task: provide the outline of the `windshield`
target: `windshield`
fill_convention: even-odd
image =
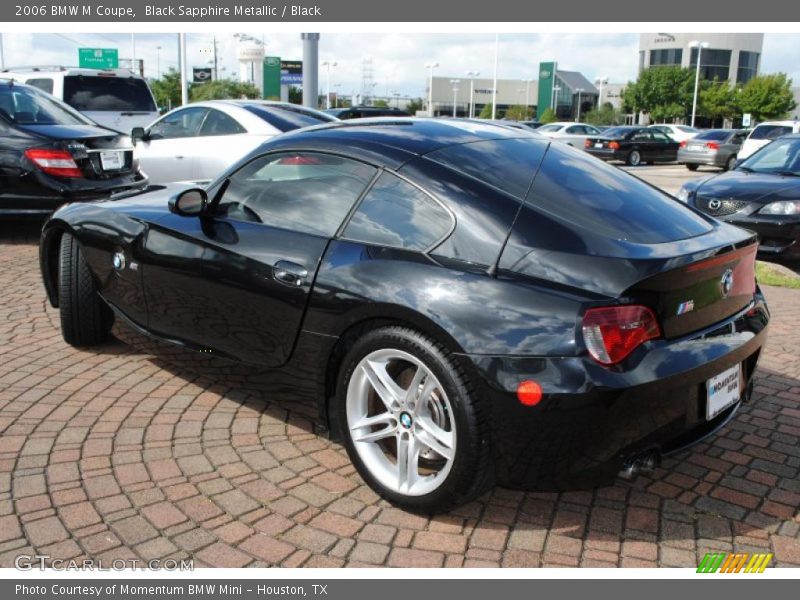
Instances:
[[[72,75],[64,77],[64,99],[67,104],[80,111],[147,112],[155,112],[156,108],[152,95],[145,81],[141,79],[129,77]]]
[[[278,106],[274,105],[263,105],[249,104],[243,107],[250,112],[256,115],[280,131],[285,132],[301,128],[338,120],[336,118],[328,114],[295,106],[282,105]]]
[[[20,125],[95,125],[91,121],[49,95],[34,89],[10,85],[3,85],[0,89],[0,114],[10,122]]]
[[[564,126],[555,124],[550,124],[539,127],[538,130],[541,133],[553,132],[557,132],[561,130]]]
[[[749,139],[754,140],[773,140],[792,132],[792,128],[790,126],[780,125],[770,125],[764,124],[756,127],[750,135]]]
[[[795,176],[800,176],[800,138],[789,138],[775,141],[765,146],[742,162],[736,169],[759,173],[766,173]]]

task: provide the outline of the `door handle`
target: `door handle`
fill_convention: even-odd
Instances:
[[[308,275],[308,271],[302,266],[290,261],[280,260],[274,264],[274,278],[279,282],[294,287],[299,287],[304,283]]]

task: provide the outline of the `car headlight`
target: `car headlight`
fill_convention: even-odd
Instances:
[[[800,200],[795,200],[791,201],[778,201],[770,203],[765,206],[758,211],[760,214],[775,215],[780,215],[784,216],[791,215],[800,215]]]
[[[679,201],[684,202],[688,202],[688,201],[690,194],[689,190],[685,187],[682,187],[678,192],[676,196]]]

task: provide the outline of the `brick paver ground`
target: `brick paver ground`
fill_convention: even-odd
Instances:
[[[12,566],[15,556],[35,552],[61,558],[194,558],[196,566],[517,566],[694,566],[707,551],[770,551],[778,564],[800,566],[800,343],[800,291],[766,289],[773,313],[771,336],[758,377],[754,404],[744,408],[720,435],[669,461],[652,476],[591,492],[529,493],[499,489],[449,514],[428,518],[407,514],[378,499],[357,476],[342,447],[314,434],[310,422],[293,407],[246,395],[212,379],[188,378],[164,368],[162,363],[116,341],[94,351],[77,351],[61,341],[57,311],[47,307],[37,267],[36,226],[2,224],[0,242],[0,566]]]

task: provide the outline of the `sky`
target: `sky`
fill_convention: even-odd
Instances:
[[[464,77],[468,71],[479,71],[481,76],[492,77],[494,58],[494,34],[470,34],[448,33],[435,34],[397,33],[365,34],[323,33],[320,40],[319,60],[338,63],[331,71],[332,90],[347,96],[361,91],[362,63],[366,57],[372,59],[375,96],[391,96],[397,92],[402,96],[420,97],[425,95],[427,73],[425,63],[434,61],[440,63],[434,75],[457,78]],[[599,76],[608,76],[611,82],[623,83],[636,78],[638,64],[638,34],[537,33],[509,34],[500,35],[498,78],[537,79],[539,61],[557,60],[560,69],[581,71],[590,81]],[[3,38],[4,63],[6,67],[32,65],[77,65],[78,47],[118,48],[120,58],[131,57],[132,42],[130,34],[70,33],[47,34],[31,33],[4,33]],[[765,34],[761,73],[784,71],[800,86],[800,34]],[[146,77],[153,77],[178,64],[178,42],[175,34],[135,34],[136,57],[144,60]],[[264,41],[267,55],[290,59],[302,59],[302,44],[298,33],[271,34],[255,30],[240,32]],[[217,51],[220,75],[238,77],[236,52],[239,42],[230,32],[217,36]],[[207,65],[213,34],[187,34],[188,67]],[[320,87],[326,86],[325,70],[320,70]]]

